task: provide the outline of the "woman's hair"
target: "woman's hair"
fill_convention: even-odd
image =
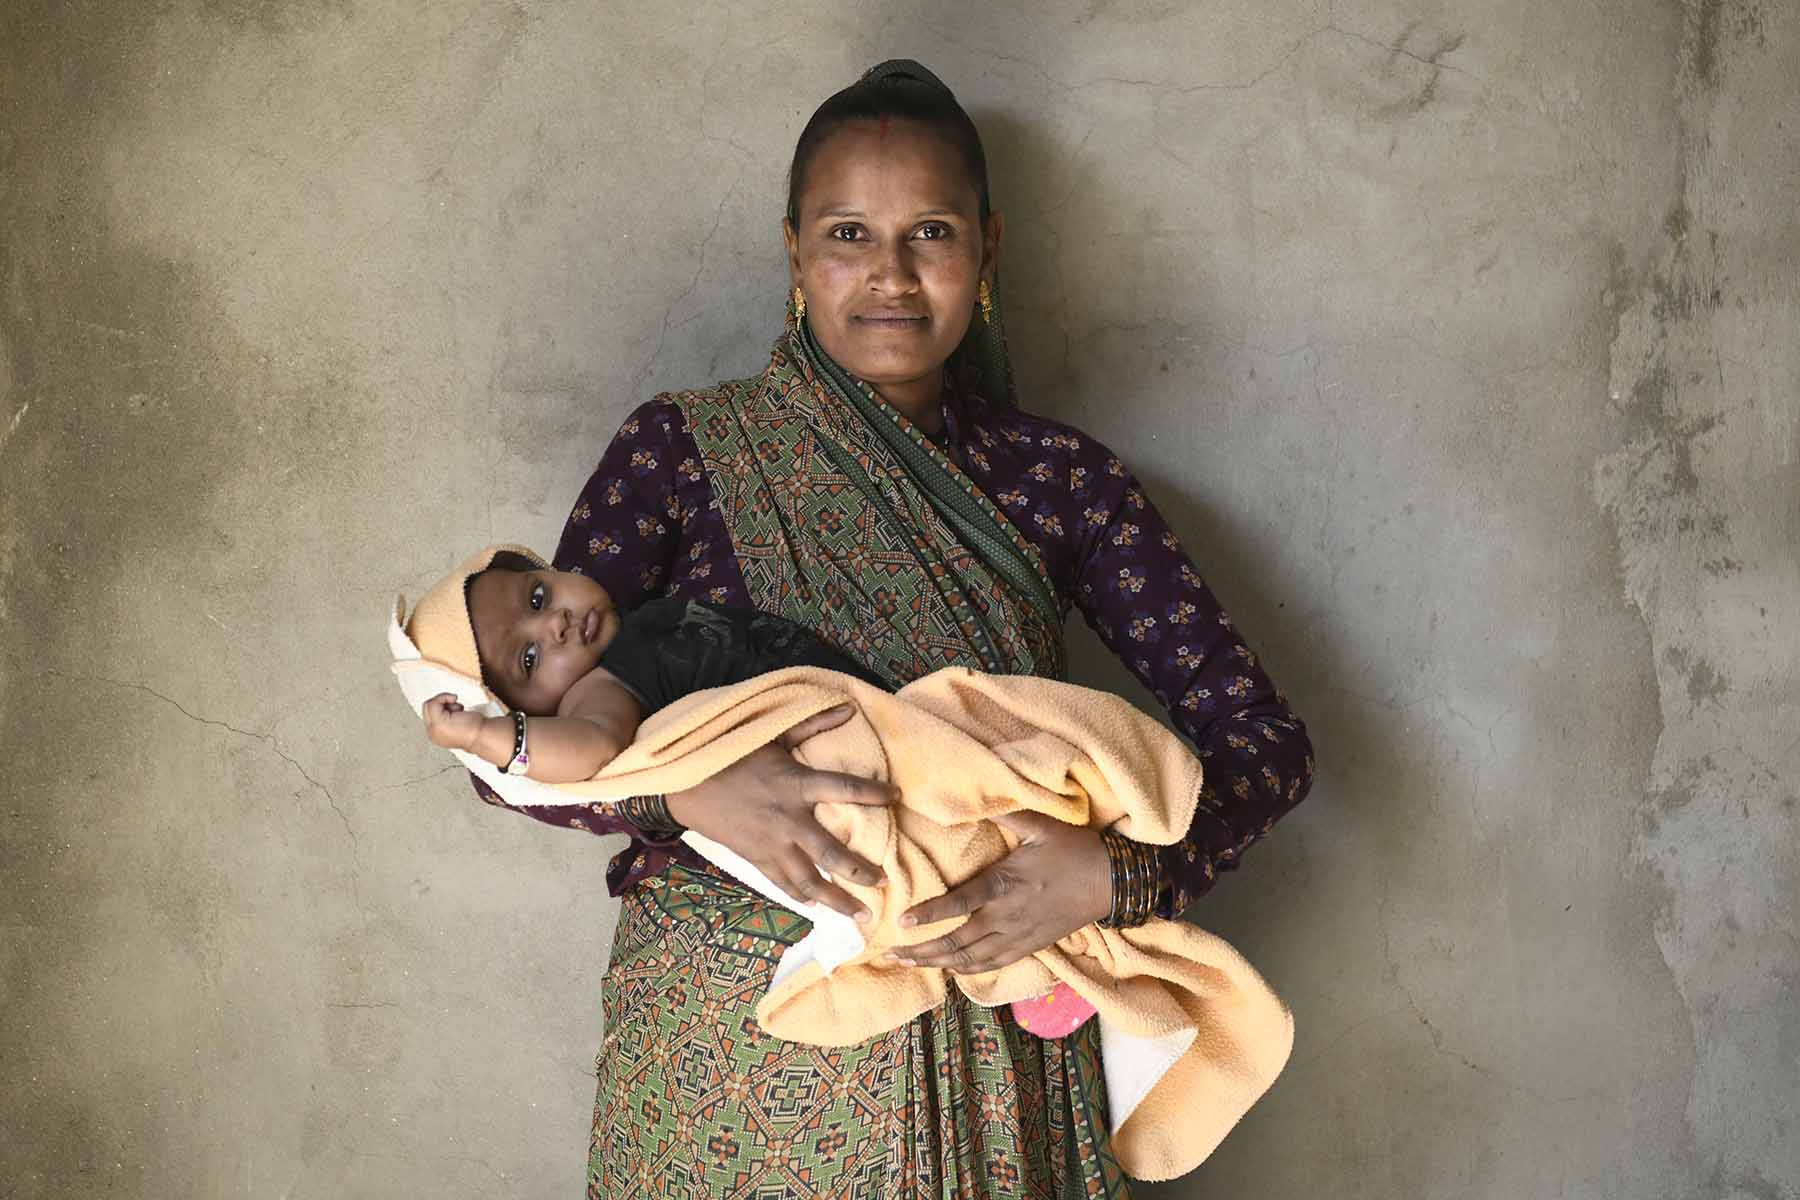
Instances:
[[[789,174],[787,215],[790,222],[798,225],[798,201],[810,163],[822,143],[844,124],[857,121],[904,120],[924,125],[942,137],[961,155],[978,195],[981,221],[986,222],[990,208],[985,155],[977,128],[946,85],[915,60],[888,60],[868,70],[859,80],[827,99],[814,113],[798,138]]]

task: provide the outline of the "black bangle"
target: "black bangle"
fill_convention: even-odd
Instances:
[[[1106,830],[1100,835],[1108,854],[1112,886],[1112,902],[1108,915],[1098,923],[1106,928],[1128,928],[1145,924],[1154,914],[1154,907],[1161,888],[1161,862],[1155,846],[1136,842],[1112,830]]]
[[[1102,843],[1108,856],[1109,864],[1111,903],[1108,915],[1098,922],[1102,927],[1111,928],[1116,927],[1120,909],[1121,883],[1124,868],[1122,862],[1122,849],[1119,836],[1108,830],[1101,833]]]
[[[686,831],[686,827],[670,815],[665,795],[656,794],[631,797],[619,801],[617,806],[622,816],[641,832],[649,836],[665,840],[677,837]]]

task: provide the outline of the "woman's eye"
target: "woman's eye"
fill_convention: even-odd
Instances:
[[[839,225],[831,229],[828,236],[835,240],[846,241],[856,241],[860,236],[860,229],[853,225]]]
[[[949,236],[951,231],[948,226],[934,221],[921,226],[916,235],[925,240],[938,240]]]
[[[524,674],[528,676],[532,673],[538,658],[538,649],[536,644],[530,644],[521,652],[520,665]]]
[[[543,583],[536,583],[530,591],[529,602],[530,608],[534,611],[539,611],[544,607],[546,592]]]

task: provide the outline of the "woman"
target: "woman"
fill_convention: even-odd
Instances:
[[[878,66],[816,111],[796,145],[784,231],[793,281],[789,323],[762,375],[645,403],[623,425],[573,509],[556,564],[597,578],[625,608],[657,595],[696,595],[799,619],[895,685],[953,663],[994,672],[1061,674],[1063,620],[1073,604],[1158,698],[1207,763],[1207,788],[1188,838],[1161,850],[1043,819],[1019,820],[1020,848],[984,873],[913,911],[920,923],[970,913],[956,932],[912,949],[909,961],[978,972],[1016,960],[1097,919],[1124,925],[1184,910],[1309,788],[1308,739],[1128,471],[1094,439],[1014,406],[994,285],[1004,223],[989,207],[985,162],[976,129],[943,84],[914,62]],[[818,873],[879,879],[812,818],[817,802],[891,803],[885,785],[800,767],[789,749],[848,714],[826,714],[690,792],[632,802],[631,820],[587,818],[587,829],[633,834],[608,876],[624,903],[603,992],[604,1030],[589,1177],[590,1196],[1118,1196],[1127,1188],[1108,1150],[1107,1111],[1093,1022],[1062,1041],[1045,1041],[960,998],[869,1044],[837,1050],[778,1042],[760,1032],[751,1013],[783,948],[804,934],[804,923],[713,872],[674,840],[686,825],[740,852],[791,892],[856,915],[851,897]]]

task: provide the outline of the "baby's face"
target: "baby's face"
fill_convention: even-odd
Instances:
[[[546,570],[519,572],[488,570],[476,576],[470,584],[468,599],[480,657],[489,683],[504,702],[528,715],[553,716],[565,692],[595,667],[603,651],[618,631],[620,618],[606,590],[581,574]]]

